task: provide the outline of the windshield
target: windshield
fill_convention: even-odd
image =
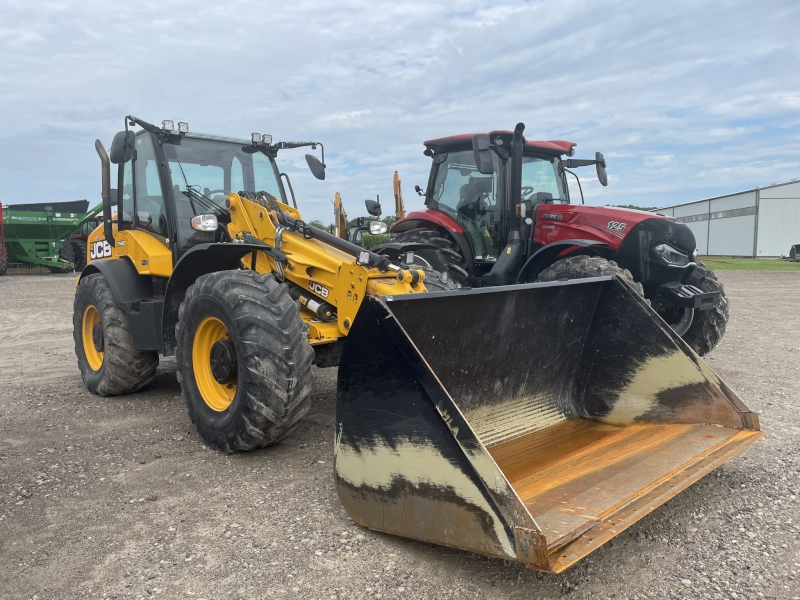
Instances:
[[[535,194],[542,192],[551,194],[554,203],[568,203],[568,198],[564,190],[562,178],[557,173],[557,159],[528,156],[523,156],[522,173],[522,190],[521,197],[523,201],[527,200],[535,201]]]
[[[185,137],[180,139],[180,143],[164,143],[163,148],[170,171],[176,204],[197,195],[186,192],[187,188],[191,188],[222,208],[228,195],[233,192],[246,191],[265,191],[277,197],[281,202],[285,202],[277,170],[273,161],[261,151],[254,151],[254,147],[228,142]],[[198,206],[198,214],[209,211]]]
[[[164,143],[162,147],[170,172],[178,226],[178,243],[179,253],[197,244],[215,242],[215,232],[195,231],[190,224],[193,216],[203,214],[215,214],[223,224],[229,222],[225,201],[229,193],[265,191],[286,203],[275,162],[269,156],[251,146],[232,142],[184,137],[177,143]]]

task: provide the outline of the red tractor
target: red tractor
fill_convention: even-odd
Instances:
[[[415,260],[447,274],[461,285],[476,287],[572,279],[614,274],[626,280],[651,303],[652,308],[701,356],[714,348],[724,333],[729,314],[726,293],[713,272],[698,261],[695,239],[689,227],[671,217],[629,209],[571,204],[566,177],[571,168],[595,165],[600,183],[607,186],[606,163],[600,152],[592,160],[572,159],[575,143],[564,141],[527,141],[523,136],[524,124],[519,123],[515,130],[453,136],[425,141],[425,154],[433,159],[426,192],[416,188],[425,198],[426,211],[412,212],[392,225],[393,241],[424,243],[415,250]]]

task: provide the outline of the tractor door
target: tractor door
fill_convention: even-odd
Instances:
[[[495,172],[490,175],[481,174],[476,167],[472,151],[468,150],[439,155],[433,159],[440,161],[436,163],[430,199],[435,202],[438,209],[456,220],[468,234],[474,254],[473,259],[478,262],[495,262],[503,235],[502,192],[499,188],[502,182],[499,161],[496,161]]]

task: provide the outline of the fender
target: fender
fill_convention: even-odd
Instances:
[[[587,240],[573,239],[571,240],[563,240],[546,245],[533,254],[526,262],[523,266],[517,278],[517,283],[533,282],[540,272],[557,260],[566,251],[572,248],[577,247],[583,249],[587,249],[594,255],[601,256],[599,249],[609,247],[606,243],[594,240]]]
[[[377,245],[371,248],[371,251],[377,254],[389,257],[393,261],[398,260],[401,254],[411,251],[412,252],[425,249],[438,249],[434,245],[416,242],[401,243],[395,242],[388,242],[386,243]]]
[[[473,276],[474,260],[473,251],[466,234],[461,226],[451,217],[437,210],[414,211],[405,218],[394,222],[389,232],[393,234],[404,232],[413,229],[422,229],[443,230],[456,244],[467,265],[467,269]]]
[[[432,224],[442,228],[452,233],[464,234],[463,228],[451,217],[437,210],[427,210],[425,211],[415,211],[408,214],[405,218],[394,222],[390,229],[390,233],[398,233],[412,229],[423,228]]]
[[[110,287],[116,303],[126,314],[134,346],[139,350],[161,350],[160,328],[163,302],[160,298],[154,300],[154,289],[163,289],[165,278],[140,275],[128,257],[122,257],[115,259],[91,261],[82,271],[78,283],[87,276],[96,273],[103,275]]]
[[[142,300],[153,300],[152,277],[140,275],[130,260],[126,256],[117,259],[99,260],[91,261],[81,273],[77,284],[89,275],[96,273],[102,274],[110,286],[116,304],[128,314],[133,310],[136,303]]]
[[[210,243],[197,245],[189,250],[179,259],[167,284],[163,302],[164,307],[160,330],[161,334],[161,345],[165,356],[173,355],[176,344],[175,327],[177,323],[179,308],[185,297],[186,291],[200,276],[214,272],[239,269],[241,258],[253,252],[274,250],[264,243]]]

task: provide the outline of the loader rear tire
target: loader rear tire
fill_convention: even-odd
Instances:
[[[569,279],[578,279],[612,275],[616,275],[634,288],[637,293],[644,298],[644,292],[642,284],[635,281],[629,270],[619,267],[616,262],[604,258],[581,255],[565,258],[554,263],[542,271],[537,278],[535,282],[548,282]]]
[[[425,229],[413,229],[392,235],[393,241],[409,243],[423,243],[432,245],[438,248],[414,251],[415,257],[423,260],[416,262],[419,266],[428,267],[435,271],[446,274],[457,284],[462,285],[466,283],[469,276],[466,263],[456,243],[443,232]]]
[[[201,276],[187,291],[184,302],[180,306],[176,334],[177,375],[190,416],[202,438],[211,446],[227,453],[250,450],[274,444],[293,432],[310,407],[310,392],[313,385],[312,364],[314,352],[307,339],[308,328],[300,316],[298,305],[291,297],[286,285],[278,283],[271,274],[262,275],[251,271],[222,271]]]
[[[6,257],[1,257],[0,260],[0,276],[6,275],[8,266],[8,262]]]
[[[137,391],[149,385],[154,379],[158,362],[158,353],[151,351],[140,351],[135,348],[125,312],[116,305],[111,289],[103,275],[96,273],[82,279],[77,288],[74,301],[73,324],[73,335],[78,363],[82,378],[86,386],[91,392],[101,396],[121,395]]]
[[[719,282],[715,273],[709,269],[700,261],[696,261],[696,267],[683,283],[700,288],[705,292],[720,291],[720,302],[713,308],[707,310],[685,309],[665,303],[654,304],[654,308],[667,323],[673,323],[680,319],[686,311],[690,311],[691,322],[687,329],[681,333],[682,338],[693,348],[698,355],[703,356],[714,349],[724,335],[729,317],[729,302],[725,293],[724,286]]]

